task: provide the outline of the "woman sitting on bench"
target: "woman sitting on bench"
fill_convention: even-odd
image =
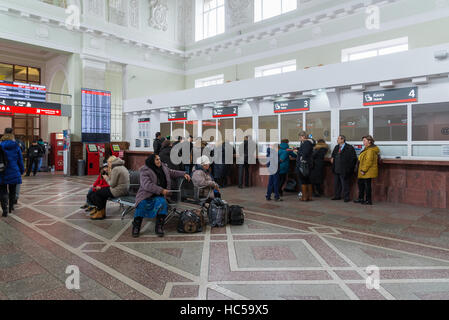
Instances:
[[[95,207],[91,199],[94,195],[95,192],[103,188],[109,187],[109,186],[104,178],[104,176],[108,174],[107,173],[108,164],[104,163],[100,170],[100,171],[99,175],[97,179],[89,190],[87,195],[86,198],[86,203],[82,206],[79,208],[84,209],[92,215],[94,211]]]
[[[172,180],[183,177],[190,182],[190,176],[183,171],[170,170],[166,165],[161,162],[159,155],[151,154],[146,160],[144,166],[140,168],[140,187],[137,193],[135,205],[136,209],[134,217],[132,232],[132,237],[139,237],[141,225],[144,218],[152,218],[156,217],[155,233],[161,237],[164,235],[163,225],[168,211],[167,198],[172,185]]]
[[[201,189],[199,197],[203,198],[207,197],[210,199],[216,198],[214,197],[220,198],[219,185],[213,180],[211,175],[209,171],[210,165],[210,161],[207,156],[203,155],[203,156],[197,159],[197,163],[195,167],[192,175],[192,179],[194,186]],[[214,193],[209,192],[208,187],[214,190]]]
[[[92,220],[100,220],[105,218],[106,216],[105,210],[107,201],[110,198],[115,198],[127,195],[130,183],[129,172],[124,166],[124,161],[114,156],[110,156],[107,161],[108,165],[108,170],[109,174],[103,176],[106,181],[109,185],[109,187],[103,188],[95,192],[91,198],[92,203],[95,207],[94,211],[91,217]]]

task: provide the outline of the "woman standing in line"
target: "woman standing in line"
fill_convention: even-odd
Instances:
[[[22,183],[22,176],[25,170],[24,169],[22,154],[19,144],[15,140],[13,133],[5,133],[1,139],[0,149],[0,158],[5,167],[0,174],[0,189],[1,205],[3,212],[2,216],[7,217],[8,212],[11,213],[14,209],[14,204],[16,196],[16,186]]]
[[[367,205],[372,205],[372,190],[371,185],[372,179],[378,177],[378,161],[380,150],[374,143],[375,142],[372,136],[368,135],[362,138],[363,140],[364,148],[359,156],[358,176],[358,180],[359,196],[357,200],[354,200],[355,203],[359,203]]]
[[[302,196],[301,201],[312,201],[312,196],[313,188],[310,180],[310,176],[311,170],[313,166],[313,160],[312,158],[315,141],[312,139],[308,139],[308,135],[305,131],[301,131],[299,137],[302,145],[298,148],[297,163],[297,168],[301,182],[302,188]]]

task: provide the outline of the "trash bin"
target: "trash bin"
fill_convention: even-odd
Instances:
[[[78,161],[78,176],[84,176],[85,174],[85,161],[80,159]]]

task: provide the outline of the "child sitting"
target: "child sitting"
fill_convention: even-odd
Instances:
[[[108,165],[109,164],[105,163],[100,170],[100,173],[97,179],[94,183],[92,187],[90,188],[86,197],[86,203],[82,206],[79,208],[83,209],[87,212],[93,212],[94,206],[90,200],[90,199],[94,192],[95,192],[103,188],[109,187],[109,185],[103,177],[103,175],[108,175],[107,168],[108,170]]]

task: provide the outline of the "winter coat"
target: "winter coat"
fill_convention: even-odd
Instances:
[[[362,179],[377,178],[378,176],[378,157],[380,153],[380,149],[375,145],[373,145],[366,148],[360,153],[359,158],[358,175],[358,179]],[[366,173],[363,175],[361,174],[361,170]]]
[[[215,151],[214,152],[214,156],[220,157],[221,155],[221,163],[214,162],[214,177],[215,179],[224,178],[230,175],[233,159],[231,163],[232,164],[226,164],[226,152],[230,152],[232,147],[232,153],[235,154],[235,150],[231,145],[231,149],[228,143],[224,143],[220,146],[216,146],[215,150],[217,150],[217,148],[221,148],[221,152]],[[218,161],[216,158],[214,161]],[[226,145],[228,145],[228,146],[226,149]],[[226,150],[227,148],[230,150]]]
[[[313,166],[311,172],[310,177],[312,184],[323,184],[324,182],[324,159],[329,149],[326,143],[317,143],[313,151],[312,160],[313,158]]]
[[[38,158],[42,157],[42,148],[38,145],[32,145],[28,148],[27,157],[28,155],[28,159],[34,158]]]
[[[311,168],[313,164],[313,160],[312,157],[313,153],[313,149],[315,145],[315,140],[311,139],[306,139],[308,140],[303,141],[298,149],[298,152],[296,160],[296,164],[297,168],[300,168],[300,164],[301,160],[305,160],[308,164],[309,168]]]
[[[212,180],[212,179],[211,175],[203,169],[201,165],[196,165],[193,171],[192,177],[192,181],[195,187],[201,188],[208,187],[214,189],[219,186]],[[201,197],[205,197],[210,190],[206,188],[204,190],[200,190],[202,191],[200,195]],[[214,196],[213,192],[210,192],[210,198],[214,198]]]
[[[170,157],[171,155],[172,147],[168,146],[161,148],[159,154],[161,161],[167,165],[170,169],[175,170],[181,170],[180,164],[178,165],[173,164]]]
[[[98,187],[103,188],[109,187],[109,185],[106,180],[105,180],[101,174],[97,177],[97,179],[93,185],[93,189],[92,189],[95,193],[96,189],[94,188]]]
[[[41,153],[40,157],[43,157],[45,154],[46,148],[44,143],[42,142],[38,142],[38,145],[41,149]]]
[[[0,174],[0,184],[22,184],[22,179],[21,177],[25,171],[23,161],[22,154],[21,150],[19,146],[14,140],[14,136],[10,134],[5,134],[1,140],[1,145],[6,155],[8,162],[6,168],[4,172]]]
[[[338,174],[347,177],[354,173],[355,166],[357,162],[357,156],[355,150],[353,146],[345,142],[345,146],[340,154],[339,151],[340,145],[336,145],[332,153],[333,162],[332,166],[332,170],[334,174]]]
[[[128,193],[130,182],[129,172],[124,165],[125,162],[119,158],[118,158],[112,162],[112,169],[110,174],[106,181],[109,184],[111,193],[115,198],[118,197],[127,195]]]
[[[156,195],[161,195],[163,188],[157,185],[157,176],[155,172],[147,166],[145,165],[139,169],[140,173],[140,186],[136,196],[135,208],[140,202],[144,200],[152,197]],[[166,177],[167,185],[166,189],[171,190],[172,183],[172,179],[176,179],[185,175],[185,171],[178,171],[169,169],[166,164],[162,163],[162,168],[164,172]]]
[[[290,160],[290,156],[294,158],[298,157],[297,156],[293,151],[289,149],[289,147],[287,143],[281,143],[279,149],[279,155],[280,163],[279,167],[280,167],[279,173],[282,174],[287,174],[289,171]]]
[[[280,170],[280,165],[279,167],[280,162],[279,155],[279,150],[272,150],[271,146],[270,148],[269,146],[267,149],[266,159],[267,157],[267,165],[266,163],[267,168],[269,171],[270,175],[279,174]],[[270,162],[271,152],[273,151],[277,151],[277,167],[275,168],[271,168],[271,160]],[[273,166],[275,165],[274,163]],[[275,170],[276,168],[276,172]]]
[[[153,144],[153,145],[154,154],[159,154],[160,151],[162,146],[162,141],[159,139],[154,139]]]

